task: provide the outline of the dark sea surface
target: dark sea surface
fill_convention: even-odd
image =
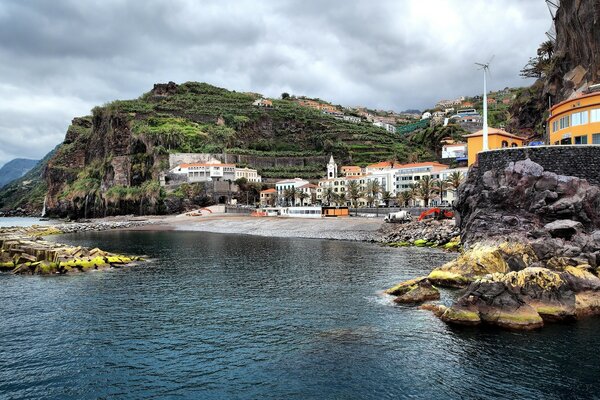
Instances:
[[[136,266],[75,276],[40,277],[0,275],[0,399],[160,399],[434,399],[455,398],[494,399],[591,398],[600,394],[600,319],[591,319],[567,325],[550,325],[537,332],[521,333],[478,328],[452,329],[426,311],[393,305],[381,291],[397,282],[424,274],[453,256],[432,250],[382,248],[374,244],[304,239],[286,239],[187,232],[103,232],[57,236],[53,240],[121,252],[148,255],[151,261]],[[444,292],[446,302],[457,293]]]

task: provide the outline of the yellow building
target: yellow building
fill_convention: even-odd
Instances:
[[[548,121],[550,144],[554,145],[565,144],[600,144],[600,92],[592,92],[580,96],[574,99],[564,101],[552,107]]]
[[[488,127],[488,146],[490,150],[511,147],[519,147],[523,145],[524,139],[520,137],[499,129]],[[463,136],[467,139],[468,163],[469,166],[473,164],[477,159],[477,154],[483,150],[483,129],[472,134]]]

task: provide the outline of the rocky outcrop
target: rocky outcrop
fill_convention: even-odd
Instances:
[[[441,319],[452,324],[471,325],[485,323],[512,329],[534,329],[542,327],[545,322],[551,322],[569,320],[584,316],[600,314],[600,279],[589,271],[591,267],[583,265],[576,268],[572,266],[561,272],[552,271],[546,268],[531,267],[505,274],[493,274],[477,280],[470,285],[464,295],[453,305],[441,313]]]
[[[589,234],[600,227],[600,188],[580,178],[561,175],[545,170],[542,166],[528,159],[510,163],[506,168],[480,171],[478,166],[473,167],[466,181],[459,189],[459,199],[455,206],[459,214],[458,223],[463,243],[468,247],[470,244],[491,239],[502,241],[510,240],[514,241],[558,237],[556,225],[572,224],[573,236],[578,232]]]
[[[382,242],[393,247],[402,247],[414,245],[420,247],[426,246],[431,247],[435,247],[444,246],[450,249],[455,249],[461,244],[458,238],[459,230],[454,220],[424,220],[422,221],[413,221],[405,223],[391,223],[382,225],[380,230],[382,237]]]
[[[434,270],[426,277],[398,285],[400,292],[423,282],[443,287],[465,288],[465,292],[451,307],[429,306],[446,323],[467,325],[490,324],[504,328],[529,330],[539,328],[546,322],[571,320],[600,313],[600,188],[579,177],[560,175],[546,170],[540,165],[528,159],[510,163],[504,168],[478,169],[485,167],[485,163],[473,166],[466,181],[459,189],[459,197],[455,205],[459,214],[458,225],[465,250],[458,258]]]
[[[430,280],[426,277],[421,277],[404,282],[403,282],[387,290],[386,294],[397,296],[394,300],[395,303],[400,304],[419,304],[427,301],[440,299],[440,293],[432,284]]]
[[[0,230],[0,271],[10,272],[14,274],[39,275],[60,274],[68,274],[119,267],[141,260],[141,258],[110,253],[97,248],[89,249],[82,247],[75,247],[47,241],[41,239],[42,235],[61,233],[56,227],[38,227],[34,228],[7,228]]]

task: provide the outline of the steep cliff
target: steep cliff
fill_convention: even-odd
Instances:
[[[600,82],[600,3],[596,1],[570,0],[561,0],[560,5],[555,14],[554,22],[556,30],[556,39],[552,46],[552,52],[549,61],[540,72],[542,76],[530,88],[522,90],[511,108],[512,117],[508,127],[515,132],[528,133],[531,138],[542,138],[549,104],[556,104],[587,88],[592,84]]]

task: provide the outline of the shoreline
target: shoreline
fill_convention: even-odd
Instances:
[[[271,217],[255,217],[235,215],[219,214],[211,216],[191,217],[184,215],[163,217],[147,224],[126,228],[122,230],[143,231],[175,231],[204,232],[228,234],[241,234],[266,237],[291,238],[306,238],[336,240],[344,240],[370,242],[379,242],[382,238],[380,229],[384,223],[382,219],[349,217],[345,218],[332,218],[310,219]]]

